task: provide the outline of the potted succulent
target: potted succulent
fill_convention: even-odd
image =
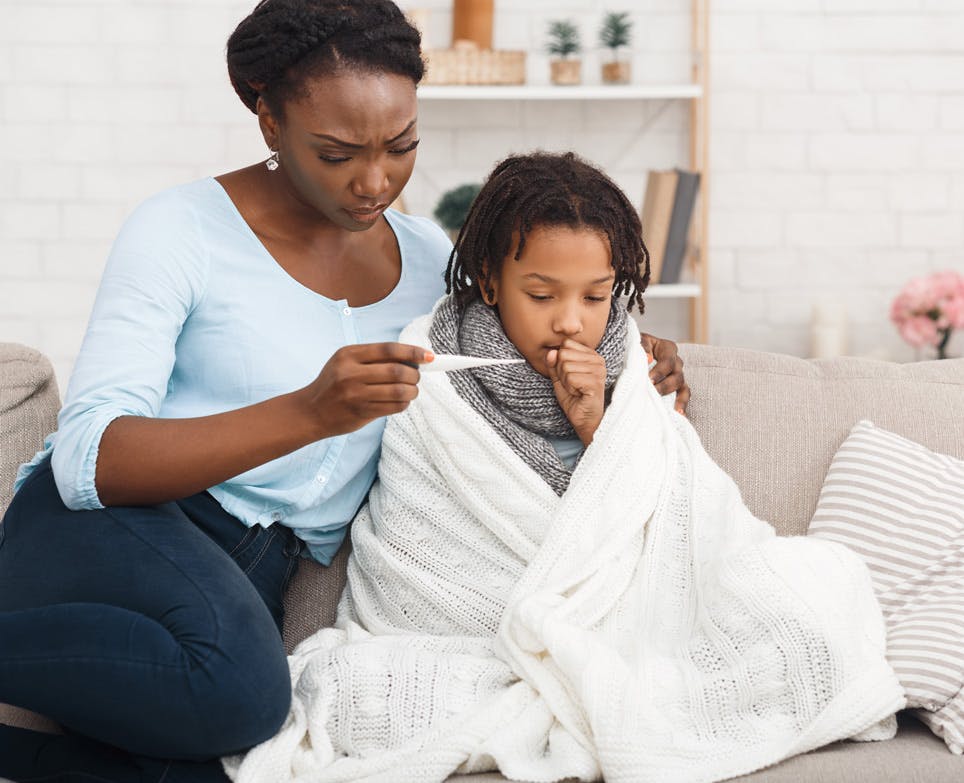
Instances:
[[[629,45],[632,26],[628,12],[610,12],[605,15],[599,33],[599,40],[602,47],[609,49],[610,55],[610,61],[602,64],[602,82],[610,84],[624,84],[631,81],[631,63],[620,56],[622,50]]]
[[[551,74],[551,81],[558,85],[578,85],[581,81],[581,59],[571,57],[581,51],[581,45],[578,29],[571,20],[558,20],[550,22],[548,35],[549,39],[547,49],[552,58],[550,62]]]
[[[443,193],[434,211],[434,216],[449,235],[454,242],[465,221],[469,210],[476,196],[482,187],[478,184],[468,183],[453,188]]]

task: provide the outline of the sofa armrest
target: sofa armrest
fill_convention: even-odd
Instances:
[[[0,517],[6,509],[13,494],[13,484],[19,465],[31,459],[42,446],[44,438],[56,429],[57,416],[61,403],[57,384],[53,369],[47,358],[37,351],[19,344],[0,342]]]

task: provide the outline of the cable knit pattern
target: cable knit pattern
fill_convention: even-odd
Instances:
[[[865,565],[842,545],[805,538],[780,538],[746,509],[732,480],[708,458],[688,420],[668,409],[649,381],[637,329],[627,323],[627,362],[601,425],[561,498],[439,374],[423,376],[417,401],[387,423],[377,485],[352,527],[354,547],[336,629],[323,630],[303,642],[290,658],[294,691],[291,715],[277,736],[240,757],[225,759],[225,770],[239,783],[298,781],[442,781],[452,773],[499,769],[512,780],[711,781],[744,774],[792,755],[875,727],[903,705],[902,689],[884,657],[884,626]],[[431,319],[428,315],[406,328],[401,341],[426,346]]]

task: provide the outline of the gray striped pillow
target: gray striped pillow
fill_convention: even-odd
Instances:
[[[958,755],[964,751],[964,525],[964,461],[935,452],[864,420],[857,423],[832,459],[808,533],[843,543],[860,554],[868,564],[887,625],[888,659],[906,690],[909,707],[917,708],[914,713]]]

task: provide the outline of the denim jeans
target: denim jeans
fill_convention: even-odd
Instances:
[[[214,758],[247,749],[273,735],[286,717],[290,702],[290,680],[281,634],[284,590],[298,563],[301,543],[290,530],[279,525],[247,528],[206,493],[163,505],[71,512],[61,502],[48,461],[35,470],[15,496],[0,526],[0,701],[44,713],[65,727],[67,734],[60,737],[0,728],[0,776],[20,781],[135,781],[226,780]]]

